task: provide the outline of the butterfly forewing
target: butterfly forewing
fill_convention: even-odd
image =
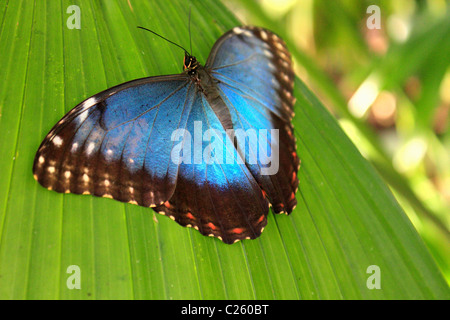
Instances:
[[[143,206],[155,206],[167,200],[174,191],[178,166],[170,161],[171,132],[186,123],[192,102],[187,99],[189,90],[193,90],[193,85],[185,78],[178,76],[168,76],[136,80],[107,90],[82,102],[59,121],[46,137],[37,152],[33,169],[35,178],[45,187],[59,192],[96,195],[139,204]]]

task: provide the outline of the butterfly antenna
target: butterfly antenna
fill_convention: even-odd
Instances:
[[[188,53],[188,52],[185,48],[178,44],[170,40],[155,32],[151,30],[144,27],[139,26],[136,28],[138,28],[148,31],[161,38],[169,42],[170,43],[171,43],[184,50],[187,55]]]
[[[191,20],[191,7],[189,7],[189,12],[188,27],[189,34],[190,44],[190,53],[192,57],[192,44],[191,31],[190,27],[191,23],[190,24]]]

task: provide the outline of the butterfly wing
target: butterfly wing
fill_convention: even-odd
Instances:
[[[34,176],[44,187],[60,192],[82,194],[91,194],[137,204],[148,207],[154,207],[167,200],[174,192],[178,166],[170,160],[170,148],[174,143],[171,139],[171,132],[180,127],[185,127],[193,102],[194,87],[187,76],[177,75],[145,78],[128,82],[106,90],[82,102],[69,112],[56,124],[43,141],[36,154],[33,168]]]
[[[238,140],[238,147],[244,151],[248,167],[260,186],[265,191],[275,213],[283,212],[290,213],[297,203],[295,197],[298,186],[297,172],[299,168],[299,159],[296,152],[296,145],[291,122],[293,115],[293,107],[295,100],[293,93],[294,74],[289,53],[284,42],[276,35],[267,29],[248,27],[237,27],[224,34],[215,44],[211,52],[205,67],[210,70],[215,79],[222,97],[230,112],[234,129],[251,130],[258,132],[262,130],[274,130],[278,135],[260,135],[257,144],[247,140]],[[269,164],[273,170],[267,170],[268,174],[264,174],[264,169],[269,169]],[[248,161],[253,157],[258,160],[253,162]],[[268,150],[265,157],[262,150]],[[268,162],[270,153],[272,162]]]

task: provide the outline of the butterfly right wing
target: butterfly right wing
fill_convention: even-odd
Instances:
[[[170,158],[171,148],[175,142],[171,140],[171,135],[174,130],[185,127],[192,106],[195,88],[186,74],[168,76],[152,77],[131,81],[106,90],[82,102],[68,113],[56,124],[43,141],[36,154],[33,169],[35,179],[46,188],[64,193],[91,194],[150,207],[155,207],[170,198],[174,191],[178,167]]]
[[[206,64],[215,79],[224,101],[230,112],[234,128],[236,132],[241,129],[246,132],[253,131],[259,133],[257,143],[247,143],[245,139],[238,140],[238,147],[246,153],[246,160],[249,168],[261,187],[265,191],[275,213],[290,213],[297,204],[295,194],[298,188],[298,180],[297,175],[300,161],[297,154],[293,127],[291,121],[294,114],[293,109],[295,98],[293,94],[294,73],[290,55],[283,40],[269,30],[258,27],[245,26],[233,28],[216,41]],[[266,157],[264,153],[270,154],[272,158]],[[252,157],[258,161],[251,161]]]

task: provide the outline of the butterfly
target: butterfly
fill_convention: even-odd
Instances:
[[[271,31],[259,27],[244,26],[231,29],[216,41],[204,66],[185,50],[182,74],[155,76],[130,81],[110,88],[83,101],[64,116],[45,137],[36,154],[33,167],[34,178],[45,188],[62,193],[89,194],[148,207],[171,218],[181,225],[194,228],[204,235],[216,237],[228,244],[241,240],[259,238],[266,224],[270,205],[274,213],[291,213],[297,203],[295,196],[299,184],[297,176],[300,164],[291,122],[295,100],[293,93],[294,74],[290,55],[283,40]],[[238,138],[237,131],[245,133]]]

